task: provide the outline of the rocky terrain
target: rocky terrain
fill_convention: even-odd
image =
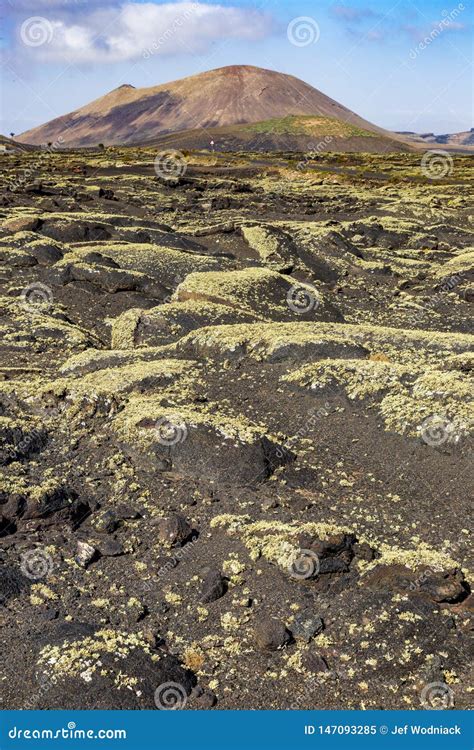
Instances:
[[[261,154],[159,153],[155,149],[111,148],[92,151],[6,153],[1,156],[0,255],[0,601],[1,643],[0,692],[2,708],[258,708],[466,708],[472,704],[469,665],[472,624],[472,560],[469,537],[472,484],[472,334],[474,215],[472,158],[456,155],[446,170],[430,171],[417,154]]]

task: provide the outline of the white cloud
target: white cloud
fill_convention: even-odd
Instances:
[[[247,9],[193,2],[177,2],[158,5],[153,3],[127,3],[80,13],[63,12],[51,6],[59,4],[59,0],[43,0],[35,7],[35,17],[43,4],[45,10],[43,14],[54,34],[47,34],[48,41],[41,45],[30,48],[29,52],[44,61],[63,61],[80,63],[116,63],[154,54],[203,53],[217,40],[227,38],[254,40],[262,38],[273,31],[273,22],[268,14]],[[19,38],[20,50],[26,51]],[[69,0],[70,11],[75,0]],[[46,13],[46,6],[49,2],[50,11]],[[76,0],[79,6],[82,0]]]

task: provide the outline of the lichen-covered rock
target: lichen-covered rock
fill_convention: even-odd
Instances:
[[[204,407],[167,409],[162,404],[160,399],[137,397],[133,396],[114,422],[118,436],[123,442],[124,449],[137,465],[150,470],[167,471],[172,470],[190,476],[198,477],[203,475],[216,482],[244,484],[261,482],[268,478],[278,466],[282,466],[294,460],[295,456],[291,451],[282,451],[277,438],[267,435],[258,427],[242,417],[227,416]]]
[[[33,231],[39,228],[41,224],[40,220],[38,216],[19,216],[7,220],[3,222],[2,228],[12,233],[27,231]]]
[[[258,268],[249,268],[237,271],[229,271],[225,274],[213,272],[189,274],[177,288],[173,296],[174,301],[198,300],[228,306],[239,312],[255,313],[263,322],[270,320],[342,320],[342,316],[335,307],[326,300],[324,294],[313,286],[268,269]]]
[[[294,249],[290,240],[282,231],[274,227],[263,225],[242,225],[240,230],[244,239],[257,254],[265,266],[280,273],[289,272],[293,269],[294,263]]]
[[[177,349],[184,354],[188,353],[194,356],[233,359],[251,358],[261,361],[278,362],[287,360],[306,361],[310,359],[362,359],[368,356],[369,350],[353,337],[350,332],[346,333],[345,327],[325,326],[325,324],[295,323],[266,323],[241,325],[206,327],[188,335],[178,342]]]
[[[210,325],[222,325],[239,322],[251,322],[257,319],[258,315],[248,312],[231,310],[228,306],[214,303],[195,300],[171,302],[146,310],[129,310],[113,321],[112,330],[112,343],[114,347],[125,349],[138,347],[145,348],[168,344],[177,341],[191,331]]]
[[[76,635],[72,627],[69,634],[58,628],[49,635],[45,645],[40,645],[36,666],[37,679],[43,686],[38,692],[38,701],[34,707],[40,709],[46,706],[73,709],[79,707],[110,709],[169,709],[174,701],[180,699],[181,705],[175,706],[183,709],[197,681],[191,671],[183,668],[175,656],[151,649],[141,634],[107,629],[86,628],[87,635],[76,626]]]

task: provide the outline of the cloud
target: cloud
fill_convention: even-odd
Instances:
[[[443,18],[439,21],[433,22],[431,26],[411,25],[405,25],[401,26],[401,30],[411,37],[413,41],[418,42],[428,38],[434,38],[440,36],[441,34],[463,32],[469,28],[466,24],[446,18]]]
[[[182,53],[205,53],[213,43],[221,39],[259,40],[273,31],[273,20],[268,14],[248,9],[208,4],[199,2],[175,2],[158,5],[154,3],[124,3],[111,6],[103,4],[90,12],[74,13],[74,6],[81,4],[83,0],[40,0],[36,0],[34,6],[34,17],[42,15],[45,20],[41,34],[35,38],[44,39],[44,43],[28,42],[27,18],[18,21],[17,53],[29,52],[41,61],[85,63],[114,63],[132,60],[156,54],[167,55]],[[45,12],[48,4],[51,12]]]
[[[359,29],[350,28],[346,29],[349,36],[360,42],[366,41],[367,42],[381,42],[385,41],[388,35],[387,30],[379,29],[372,29],[367,31],[363,31]]]
[[[334,5],[330,8],[332,15],[339,20],[346,22],[358,22],[371,17],[375,17],[379,15],[369,8],[359,8],[342,4]]]
[[[467,25],[459,22],[455,22],[447,21],[446,22],[443,27],[447,30],[456,32],[457,31],[463,31],[467,29]]]
[[[400,17],[401,10],[394,7],[389,13],[384,16],[367,7],[358,7],[341,3],[330,7],[331,13],[341,24],[348,35],[359,42],[379,43],[408,36],[413,42],[417,43],[428,38],[436,38],[442,33],[457,33],[465,31],[470,28],[461,17],[465,9],[464,3],[460,3],[449,11],[443,10],[441,18],[430,25],[418,11],[410,14],[404,13],[404,19]],[[411,23],[406,20],[407,15],[411,16]]]
[[[374,29],[367,32],[365,36],[370,41],[382,41],[385,39],[386,35],[383,31]]]
[[[367,7],[358,7],[341,4],[337,4],[330,7],[331,14],[343,25],[345,31],[350,37],[359,41],[378,42],[383,41],[386,36],[386,31],[380,27],[380,21],[375,20],[381,18],[381,14]],[[375,23],[375,27],[371,28],[369,27]]]

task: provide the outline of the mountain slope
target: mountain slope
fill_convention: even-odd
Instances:
[[[435,136],[436,143],[456,146],[467,146],[471,147],[474,146],[474,128],[472,128],[468,131]]]
[[[136,88],[126,84],[81,108],[22,134],[18,140],[39,145],[62,136],[65,146],[90,146],[102,142],[106,144],[124,144],[141,143],[172,132],[259,122],[294,115],[312,115],[336,118],[357,127],[387,136],[388,132],[373,125],[311,86],[292,76],[251,66],[228,66],[151,88]]]
[[[260,122],[174,132],[153,138],[144,145],[155,147],[160,150],[170,149],[193,150],[210,150],[212,141],[212,150],[223,152],[239,151],[252,152],[295,152],[319,154],[327,151],[372,152],[381,153],[389,151],[411,151],[414,147],[372,130],[364,129],[333,117],[307,116],[289,116]]]
[[[474,127],[467,131],[453,133],[436,135],[433,133],[425,133],[421,134],[413,132],[402,132],[397,134],[408,139],[412,143],[429,147],[432,145],[437,146],[446,146],[451,150],[457,150],[461,151],[474,149]]]
[[[17,141],[2,135],[0,135],[0,150],[3,151],[16,152],[32,150],[36,150],[35,147],[27,144],[19,143]]]

